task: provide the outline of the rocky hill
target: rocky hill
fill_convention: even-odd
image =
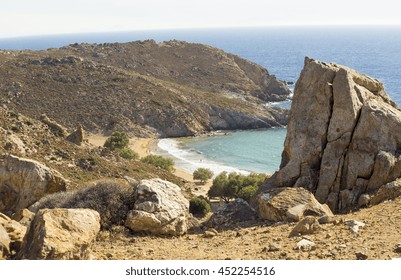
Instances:
[[[182,180],[168,172],[150,165],[137,161],[129,161],[117,156],[110,155],[104,156],[101,148],[90,145],[84,142],[81,146],[72,143],[56,133],[47,125],[41,122],[25,116],[21,114],[0,108],[0,167],[3,160],[9,155],[13,155],[25,158],[36,160],[59,172],[69,181],[67,190],[72,190],[78,188],[84,183],[105,178],[118,179],[123,179],[127,176],[137,179],[142,179],[158,177],[182,185]],[[4,180],[8,181],[0,171],[0,189]],[[0,196],[0,202],[3,198],[3,192]]]
[[[0,51],[0,103],[8,108],[36,119],[44,113],[68,128],[72,129],[81,124],[87,131],[107,133],[117,130],[127,131],[137,136],[149,136],[172,137],[187,136],[214,130],[263,128],[286,125],[287,111],[282,109],[263,106],[268,101],[284,100],[290,92],[284,82],[278,80],[259,65],[209,46],[173,41],[156,44],[153,40],[141,42],[106,44],[75,44],[58,49],[50,49],[43,51]]]

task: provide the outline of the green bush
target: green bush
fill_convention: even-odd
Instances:
[[[129,142],[129,140],[128,135],[124,132],[114,132],[109,136],[111,137],[108,137],[103,146],[113,151],[122,149],[128,146]]]
[[[139,155],[134,151],[128,147],[123,147],[119,152],[119,156],[121,156],[121,157],[129,160],[138,159],[139,157]]]
[[[256,185],[249,185],[247,186],[242,188],[238,191],[237,196],[238,198],[242,198],[243,199],[249,203],[251,198],[256,192],[258,190],[258,186]]]
[[[196,180],[200,180],[202,184],[203,183],[204,183],[208,180],[212,178],[214,174],[213,173],[210,169],[206,168],[197,168],[193,173],[193,179]]]
[[[197,197],[193,197],[190,201],[189,212],[194,215],[199,215],[203,216],[207,214],[207,213],[211,211],[211,208],[208,202],[202,198]]]
[[[242,175],[234,172],[229,174],[227,172],[223,172],[216,176],[211,187],[208,192],[208,197],[220,197],[226,202],[234,198],[242,198],[249,202],[251,198],[257,190],[263,183],[265,179],[265,174],[260,174],[252,173],[249,175]]]
[[[100,215],[102,229],[109,229],[114,225],[124,225],[127,214],[132,209],[133,201],[134,188],[125,186],[112,181],[100,181],[95,184],[86,186],[78,190],[70,192],[61,192],[48,195],[41,199],[30,208],[34,212],[44,208],[54,209],[55,208],[86,208],[96,210]]]
[[[165,158],[161,156],[155,155],[149,155],[141,159],[142,162],[153,165],[153,166],[161,168],[167,171],[172,172],[174,171],[174,162],[173,160],[169,158]]]

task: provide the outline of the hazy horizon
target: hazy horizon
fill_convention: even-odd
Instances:
[[[71,0],[67,1],[37,0],[4,1],[0,0],[2,5],[0,12],[0,25],[7,27],[0,30],[0,38],[25,37],[35,35],[69,34],[102,32],[175,29],[192,28],[217,28],[267,26],[285,26],[360,25],[401,25],[401,17],[399,17],[400,3],[392,0],[382,0],[379,5],[373,0],[358,0],[354,1],[342,0],[337,0],[335,5],[324,5],[320,0],[306,0],[302,1],[292,0],[271,1],[249,0],[207,0],[199,1],[177,0],[164,1],[160,0],[150,0],[145,2],[140,0]]]
[[[141,29],[122,30],[104,31],[94,31],[78,32],[39,34],[19,35],[4,37],[0,36],[0,40],[6,40],[30,38],[55,37],[59,36],[90,35],[129,33],[155,32],[194,31],[209,31],[230,30],[253,29],[251,30],[260,29],[289,29],[287,30],[294,29],[312,30],[327,29],[338,30],[345,29],[341,31],[349,31],[349,28],[361,30],[368,28],[377,28],[381,29],[385,28],[396,29],[401,29],[401,23],[399,24],[329,24],[311,25],[307,24],[303,25],[271,25],[249,26],[240,26],[218,27],[220,26],[212,27],[193,27],[171,28],[163,28]]]

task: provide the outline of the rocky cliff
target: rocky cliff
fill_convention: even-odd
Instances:
[[[382,84],[377,80],[357,72],[349,68],[335,64],[329,64],[306,58],[304,68],[296,84],[292,106],[290,113],[288,128],[280,169],[264,187],[303,187],[314,193],[319,202],[328,204],[331,209],[336,212],[343,212],[358,206],[369,204],[369,198],[382,186],[389,182],[393,181],[401,176],[401,112],[396,105],[385,92]]]
[[[38,118],[44,113],[52,119],[71,130],[81,124],[86,131],[107,133],[117,130],[128,131],[137,136],[149,136],[172,137],[187,136],[219,129],[239,129],[262,128],[285,125],[288,111],[263,105],[268,101],[284,100],[290,93],[284,82],[278,80],[265,69],[254,63],[212,47],[199,44],[192,44],[176,41],[157,43],[153,41],[116,44],[76,44],[57,49],[49,49],[45,51],[0,51],[0,104],[12,110],[20,112],[31,117]]]

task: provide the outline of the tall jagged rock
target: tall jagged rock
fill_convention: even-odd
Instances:
[[[303,187],[314,193],[319,203],[327,203],[334,212],[341,212],[356,206],[361,195],[374,193],[383,185],[401,176],[401,112],[384,90],[383,84],[376,80],[349,68],[335,64],[330,64],[306,58],[304,68],[296,84],[282,159],[280,169],[266,185],[277,187]]]

